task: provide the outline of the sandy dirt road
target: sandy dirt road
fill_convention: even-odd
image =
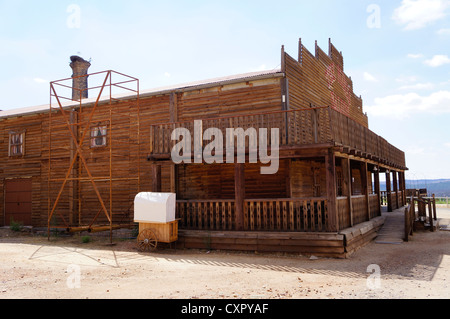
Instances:
[[[108,245],[108,238],[96,237],[88,243],[83,244],[80,236],[65,238],[53,238],[49,241],[44,236],[17,234],[8,229],[0,229],[0,299],[26,299],[30,298],[49,299],[158,299],[306,299],[310,298],[337,299],[398,299],[425,298],[450,299],[450,231],[416,232],[411,242],[395,245],[370,243],[345,260],[293,255],[169,249],[161,250],[154,253],[139,253],[133,240],[115,240],[115,245]],[[439,210],[437,216],[448,222],[450,218],[450,210]]]

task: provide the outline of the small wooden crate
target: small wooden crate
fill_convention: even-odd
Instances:
[[[139,233],[146,229],[151,229],[156,236],[158,242],[166,243],[170,243],[174,242],[178,240],[178,220],[166,223],[139,223]]]

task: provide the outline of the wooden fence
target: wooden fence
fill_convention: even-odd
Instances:
[[[349,205],[349,201],[348,197],[338,197],[336,201],[337,207],[339,226],[339,230],[351,227],[354,225],[364,222],[381,215],[378,194],[371,194],[369,195],[359,195],[351,196],[351,201],[352,209],[350,212]]]
[[[436,200],[434,195],[431,197],[410,197],[408,206],[405,210],[405,241],[409,241],[409,237],[413,236],[414,231],[416,231],[418,225],[425,226],[426,224],[433,233],[434,229],[435,221],[437,221]]]
[[[176,129],[186,129],[190,134],[191,140],[189,145],[192,152],[197,148],[203,150],[210,141],[203,141],[203,133],[210,128],[218,128],[225,140],[223,147],[229,149],[231,141],[234,145],[234,137],[227,136],[227,128],[242,128],[245,132],[249,129],[256,129],[258,141],[261,127],[267,129],[266,139],[268,148],[271,144],[271,129],[276,128],[279,133],[278,146],[295,146],[330,143],[356,150],[391,165],[403,168],[405,167],[405,154],[374,133],[367,128],[343,114],[328,107],[318,107],[314,108],[296,109],[286,111],[278,111],[255,114],[250,114],[216,118],[207,118],[199,121],[200,125],[196,131],[194,127],[195,121],[163,123],[150,126],[150,155],[170,154],[175,146],[181,147],[176,140],[172,140],[172,132]],[[244,139],[245,147],[250,148],[249,139]],[[195,138],[199,142],[195,145]]]
[[[325,198],[299,198],[297,199],[248,199],[244,201],[244,230],[249,231],[270,231],[311,232],[324,232],[328,230],[327,202]],[[236,230],[235,223],[235,211],[234,200],[178,200],[176,207],[176,216],[180,221],[180,228],[194,230],[219,230],[223,231],[232,230]]]

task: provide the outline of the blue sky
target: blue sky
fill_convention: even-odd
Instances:
[[[370,0],[266,1],[262,0],[192,1],[0,1],[0,109],[4,110],[49,103],[49,81],[70,77],[69,56],[77,54],[92,61],[91,73],[110,69],[139,78],[141,89],[146,89],[228,75],[280,67],[280,49],[283,44],[288,53],[296,57],[299,37],[310,51],[314,51],[315,39],[323,50],[327,52],[329,38],[344,55],[345,73],[353,78],[355,93],[363,97],[364,111],[369,114],[369,128],[406,152],[409,179],[450,178],[450,0]]]

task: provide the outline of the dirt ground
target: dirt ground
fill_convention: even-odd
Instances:
[[[450,231],[439,230],[433,233],[428,231],[417,232],[410,242],[395,245],[370,243],[356,252],[349,259],[314,258],[309,256],[196,250],[164,249],[153,253],[137,252],[135,240],[114,238],[114,245],[109,245],[109,237],[91,237],[90,243],[82,243],[82,234],[71,237],[52,237],[49,242],[46,236],[14,232],[4,227],[0,232],[0,299],[130,299],[309,299],[410,299],[421,298],[450,299]],[[437,209],[441,224],[450,224],[450,209]]]

